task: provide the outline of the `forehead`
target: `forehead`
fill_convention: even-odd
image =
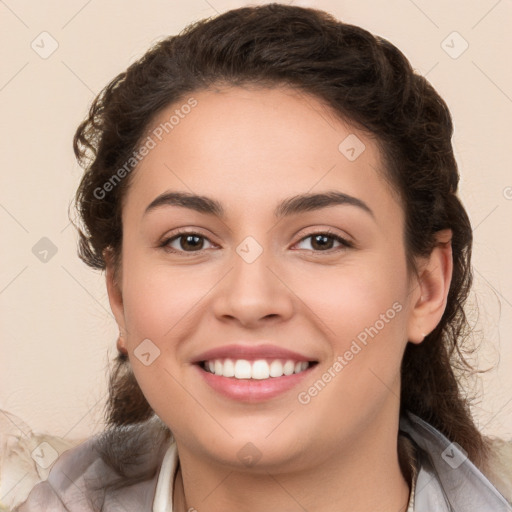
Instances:
[[[158,195],[167,190],[176,190],[214,197],[226,205],[226,210],[243,205],[247,208],[272,208],[276,203],[275,199],[300,194],[336,189],[373,204],[376,210],[389,211],[397,208],[396,198],[383,178],[381,156],[376,142],[369,134],[360,131],[334,115],[332,111],[313,96],[288,88],[252,88],[230,87],[221,89],[198,91],[167,107],[158,114],[149,126],[146,135],[154,144],[133,172],[132,181],[125,205],[140,212]]]

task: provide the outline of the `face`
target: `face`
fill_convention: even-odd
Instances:
[[[123,206],[122,266],[118,286],[108,276],[110,301],[118,323],[126,333],[125,341],[135,376],[150,405],[171,430],[181,450],[210,461],[242,467],[252,457],[261,468],[298,468],[318,464],[361,443],[371,447],[382,424],[393,424],[398,416],[401,360],[407,340],[413,337],[413,306],[420,292],[407,274],[403,236],[404,214],[394,194],[382,177],[379,151],[373,139],[336,118],[314,98],[288,89],[244,89],[235,87],[191,94],[190,109],[174,104],[157,115],[148,134],[156,142],[136,169]],[[160,128],[175,114],[171,129]]]

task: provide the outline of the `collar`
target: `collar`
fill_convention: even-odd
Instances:
[[[173,508],[173,486],[175,479],[178,466],[178,456],[176,444],[173,440],[168,448],[163,458],[157,482],[153,504],[152,512],[172,512]]]
[[[409,501],[407,511],[405,512],[414,512],[415,493],[416,483],[416,475],[413,475],[411,486]]]
[[[478,468],[470,461],[462,448],[456,443],[452,443],[440,432],[431,425],[410,412],[406,412],[400,419],[400,431],[405,432],[411,438],[415,445],[418,458],[418,469],[415,481],[413,512],[468,512],[479,511],[512,512],[512,507]]]
[[[472,512],[476,511],[512,512],[512,507],[484,475],[468,458],[460,446],[451,442],[438,430],[414,414],[407,412],[400,419],[400,431],[408,436],[414,443],[417,457],[417,466],[412,479],[410,498],[407,512]],[[179,461],[175,442],[171,442],[163,458],[158,478],[152,512],[172,512],[173,486]]]

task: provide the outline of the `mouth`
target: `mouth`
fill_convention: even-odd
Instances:
[[[198,362],[199,366],[205,371],[218,376],[242,380],[264,380],[299,374],[305,371],[318,363],[315,361],[297,361],[290,359],[285,360],[279,359],[259,359],[255,360],[239,359],[227,359],[212,359]]]
[[[251,359],[217,358],[197,362],[193,365],[199,370],[200,376],[217,396],[245,403],[257,403],[264,402],[279,396],[285,396],[286,392],[292,390],[309,375],[317,365],[319,361],[301,361],[290,359]]]

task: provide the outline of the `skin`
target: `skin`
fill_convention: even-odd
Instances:
[[[192,93],[198,104],[139,164],[125,199],[122,215],[123,229],[122,266],[117,276],[109,263],[106,276],[110,303],[120,329],[126,333],[120,343],[128,352],[135,376],[150,405],[175,434],[181,465],[175,485],[175,510],[252,511],[267,509],[286,511],[405,511],[410,489],[399,468],[397,452],[401,360],[407,342],[418,343],[438,324],[445,308],[452,270],[450,231],[439,232],[439,244],[428,258],[419,261],[419,278],[407,273],[403,239],[404,213],[396,195],[382,177],[379,150],[370,136],[337,119],[317,99],[287,88],[264,89],[235,87]],[[205,350],[231,343],[258,344],[263,340],[310,356],[319,362],[300,386],[263,403],[242,403],[219,395],[204,382],[190,360]],[[375,217],[352,205],[337,205],[276,220],[272,211],[281,200],[298,194],[338,190],[365,201]],[[403,307],[333,379],[307,404],[298,403],[297,392],[307,390],[350,346],[353,340],[397,302]],[[217,199],[227,212],[224,219],[176,206],[164,206],[144,215],[145,208],[159,195],[168,190],[194,193]],[[179,227],[204,236],[202,250],[194,252],[181,237],[170,243],[173,254],[158,244],[173,235]],[[355,161],[349,161],[337,148],[349,134],[355,134],[367,147]],[[264,249],[261,255],[249,265],[235,249],[249,235]],[[133,353],[144,338],[159,348],[161,355],[146,367]],[[328,230],[354,243],[347,249],[334,240],[323,250],[310,236]],[[249,468],[237,454],[250,441],[262,456]],[[178,105],[170,105],[154,119],[153,127],[168,119]]]

